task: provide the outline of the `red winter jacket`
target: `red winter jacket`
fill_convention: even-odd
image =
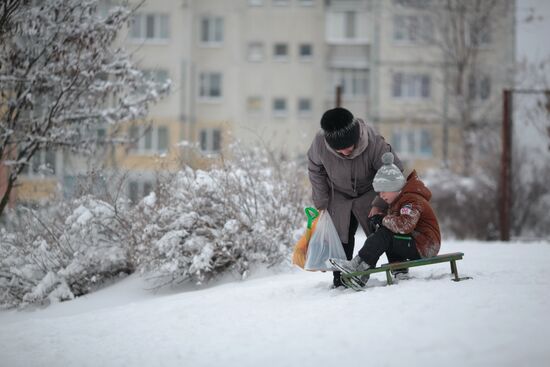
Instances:
[[[439,225],[435,214],[429,203],[431,196],[431,192],[418,177],[415,170],[408,176],[407,181],[400,194],[391,205],[388,210],[388,214],[383,218],[383,225],[395,233],[406,234],[410,234],[415,240],[416,246],[422,258],[436,256],[439,252],[441,240]]]

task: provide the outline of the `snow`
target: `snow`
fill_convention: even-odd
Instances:
[[[191,288],[154,293],[145,289],[148,285],[140,278],[132,276],[92,294],[35,311],[5,311],[0,313],[0,365],[5,366],[298,366],[506,366],[547,366],[550,356],[547,342],[550,338],[550,277],[546,268],[550,260],[550,243],[489,243],[470,241],[444,241],[441,253],[460,251],[465,253],[464,260],[458,262],[459,274],[474,278],[457,283],[450,281],[448,263],[410,269],[412,278],[391,286],[385,286],[384,274],[373,274],[365,293],[330,288],[332,274],[287,269],[256,275],[245,281],[227,282],[203,289]]]
[[[143,203],[147,206],[152,207],[155,205],[157,200],[155,192],[151,191],[143,200]]]
[[[237,232],[239,229],[239,222],[236,220],[232,219],[228,221],[227,221],[224,226],[224,231],[231,234],[237,233]]]

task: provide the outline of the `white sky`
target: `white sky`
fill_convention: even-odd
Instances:
[[[526,57],[531,61],[539,60],[550,56],[550,1],[546,0],[517,0],[516,6],[517,8],[517,38],[516,43],[517,59],[522,60]],[[527,19],[532,20],[527,22]]]
[[[516,0],[516,58],[519,63],[526,60],[531,64],[536,64],[543,60],[550,63],[550,0]],[[546,132],[547,123],[542,114],[535,118],[529,116],[537,102],[542,97],[538,96],[514,94],[514,128],[513,145],[520,150],[523,150],[534,159],[529,159],[530,165],[537,164],[547,164],[547,158],[541,158],[541,155],[547,156],[550,152],[548,148],[549,141]],[[536,80],[530,80],[525,84],[520,85],[525,88],[544,88],[544,85],[536,84]],[[539,81],[550,80],[550,75],[542,79],[538,78]],[[550,70],[547,66],[545,70]]]

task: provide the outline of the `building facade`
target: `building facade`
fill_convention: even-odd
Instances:
[[[130,28],[120,36],[120,42],[133,52],[137,65],[148,76],[160,83],[170,79],[172,83],[172,94],[150,110],[151,129],[138,126],[128,127],[128,134],[136,138],[137,143],[126,149],[115,149],[105,154],[106,167],[113,172],[129,172],[125,194],[135,202],[154,188],[156,171],[176,170],[185,165],[204,168],[228,155],[230,144],[266,148],[281,157],[304,160],[309,144],[317,131],[322,113],[336,104],[336,88],[341,87],[342,106],[375,125],[409,167],[422,171],[435,167],[461,154],[463,136],[453,87],[454,63],[447,56],[448,49],[433,40],[438,33],[437,0],[158,0],[146,2],[137,10]],[[467,83],[465,96],[472,106],[472,121],[489,124],[499,122],[501,89],[512,84],[515,56],[514,1],[506,0],[498,24],[482,34],[468,28],[466,39],[476,43],[475,79]],[[51,194],[61,185],[69,196],[76,177],[84,173],[84,161],[51,152],[42,154],[36,159],[54,168],[48,177],[30,172],[22,181],[18,197],[31,201]]]

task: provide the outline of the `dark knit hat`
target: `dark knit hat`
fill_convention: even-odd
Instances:
[[[321,126],[324,132],[325,139],[330,147],[336,150],[344,149],[350,147],[358,142],[360,135],[360,127],[358,121],[356,120],[351,112],[344,108],[337,107],[329,110],[324,113],[321,119]]]

